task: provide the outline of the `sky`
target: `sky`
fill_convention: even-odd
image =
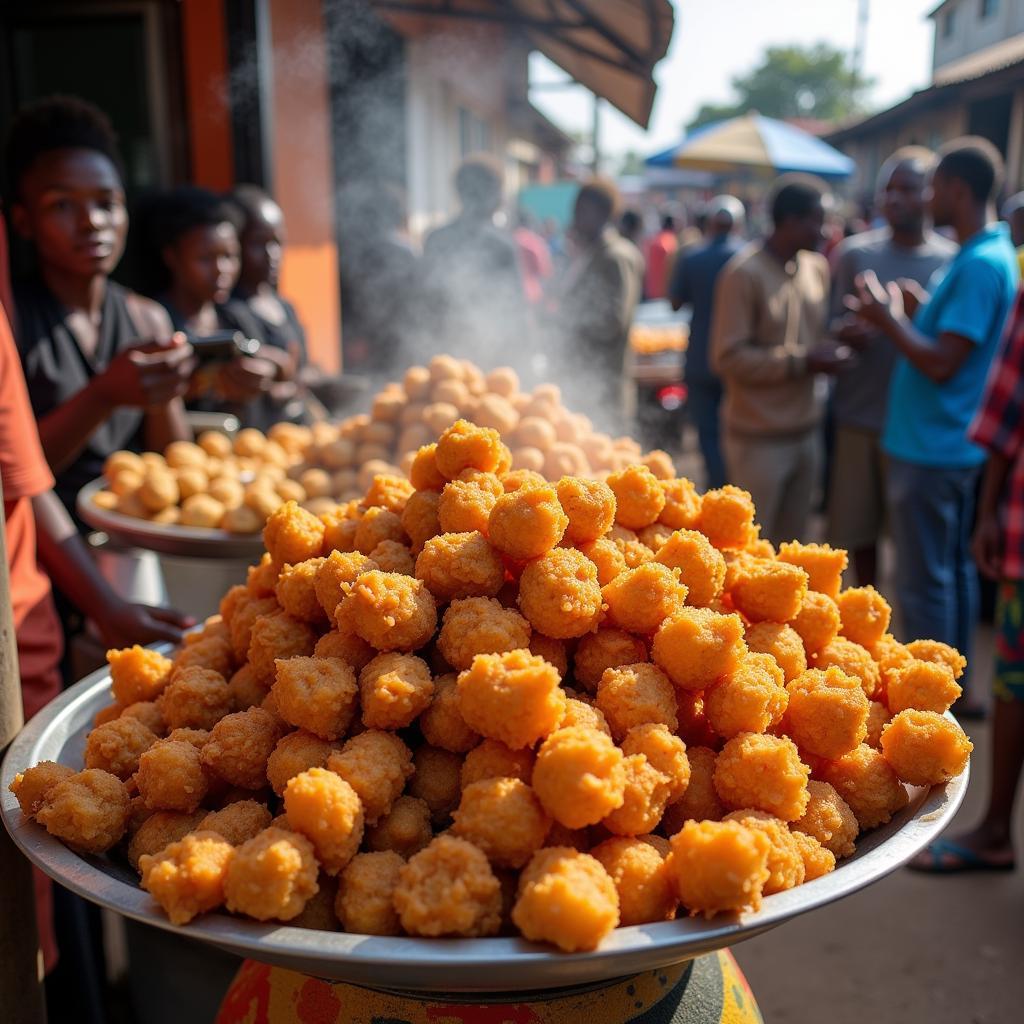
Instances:
[[[649,130],[643,130],[604,102],[600,125],[602,153],[613,158],[632,150],[647,156],[680,140],[684,125],[704,102],[727,102],[732,98],[730,79],[755,67],[767,46],[792,44],[811,45],[822,41],[853,51],[859,0],[671,0],[675,9],[675,28],[669,52],[654,70],[658,87]],[[869,0],[869,18],[864,57],[864,72],[876,81],[868,100],[873,109],[885,108],[928,83],[933,29],[925,14],[936,6],[937,0]],[[565,131],[591,131],[593,101],[590,92],[578,85],[563,88],[532,90],[531,101]],[[566,73],[535,52],[530,63],[531,83],[565,81]]]

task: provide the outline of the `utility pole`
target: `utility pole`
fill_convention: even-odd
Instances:
[[[863,76],[863,67],[866,45],[866,40],[869,18],[869,8],[870,0],[857,0],[857,19],[854,40],[854,46],[851,59],[852,67],[852,75],[855,80],[860,80]]]

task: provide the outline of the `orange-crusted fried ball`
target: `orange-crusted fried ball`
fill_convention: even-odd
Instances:
[[[643,662],[635,664],[609,668],[603,673],[597,688],[596,705],[607,721],[614,739],[619,742],[633,726],[651,723],[663,724],[673,731],[677,728],[676,701],[675,691],[668,677],[655,665]]]
[[[716,758],[714,777],[715,789],[724,803],[732,809],[753,808],[766,811],[788,821],[796,820],[803,814],[808,800],[807,785],[809,770],[800,760],[798,749],[789,738],[749,733],[745,733],[728,740]]]
[[[716,548],[744,548],[753,534],[754,506],[749,492],[731,485],[720,488],[707,491],[701,500],[700,511],[695,528],[701,531]]]
[[[623,804],[626,780],[623,754],[607,735],[595,729],[575,727],[559,730],[551,734],[539,748],[532,775],[532,785],[546,811],[559,823],[568,828],[576,829],[597,823]]]
[[[401,515],[401,524],[404,531],[409,538],[413,553],[418,554],[429,539],[442,533],[438,512],[441,494],[432,490],[418,490],[409,498]]]
[[[457,479],[446,484],[441,494],[438,505],[438,521],[442,531],[446,533],[461,533],[477,531],[487,535],[490,515],[498,499],[493,489],[482,485],[476,480],[467,480]]]
[[[619,900],[615,884],[599,860],[569,847],[548,847],[537,852],[523,873],[511,918],[526,939],[550,942],[566,952],[586,951],[596,948],[604,937],[619,924]]]
[[[156,699],[169,682],[173,661],[157,651],[135,645],[129,648],[107,651],[106,658],[110,667],[111,687],[115,699],[119,704],[127,705],[140,701],[150,701]]]
[[[680,582],[678,572],[658,562],[652,561],[622,573],[602,589],[602,595],[608,607],[610,622],[634,633],[650,634],[682,607],[686,599],[687,587]]]
[[[682,795],[668,805],[662,820],[662,830],[668,837],[679,831],[687,820],[719,820],[727,811],[718,796],[713,779],[717,755],[713,750],[702,746],[689,746],[686,752],[689,769],[688,783]]]
[[[276,678],[271,691],[281,717],[290,725],[304,729],[325,740],[335,740],[345,735],[348,731],[355,713],[358,687],[353,669],[346,663],[335,658],[311,656],[278,660],[276,667]]]
[[[103,853],[119,842],[126,830],[129,811],[129,796],[124,784],[115,776],[101,769],[87,768],[60,781],[46,790],[34,818],[50,833],[76,849],[88,853]]]
[[[328,511],[321,513],[319,517],[325,528],[323,547],[323,552],[328,555],[335,550],[347,553],[355,550],[355,534],[359,524],[359,514],[342,505]]]
[[[239,711],[261,704],[269,691],[255,675],[249,665],[245,664],[234,673],[227,682],[231,692],[234,710]]]
[[[514,750],[497,740],[487,738],[469,751],[461,765],[460,782],[462,790],[476,782],[494,778],[511,778],[518,779],[528,784],[531,782],[535,757],[533,751],[528,748]]]
[[[387,851],[357,854],[341,872],[335,904],[335,912],[344,929],[349,932],[371,935],[397,935],[401,933],[399,918],[394,906],[394,895],[404,861],[398,853]]]
[[[315,583],[315,593],[321,608],[331,618],[337,606],[350,590],[351,586],[362,573],[378,568],[377,564],[367,556],[359,552],[343,552],[334,550],[324,559],[320,560]]]
[[[286,784],[292,778],[313,767],[324,767],[329,757],[339,749],[338,745],[327,741],[305,730],[299,729],[284,736],[279,740],[268,758],[266,766],[266,777],[275,793],[279,796],[283,795]]]
[[[256,678],[267,685],[271,685],[276,676],[276,661],[311,656],[318,636],[311,627],[282,610],[258,618],[253,624],[250,634],[248,660]]]
[[[801,638],[805,651],[812,654],[820,650],[833,641],[837,636],[841,625],[838,607],[833,599],[820,591],[808,590],[804,596],[798,613],[790,619],[790,625]]]
[[[958,680],[962,675],[967,663],[963,655],[956,649],[942,642],[928,639],[917,639],[906,645],[906,649],[912,657],[921,660],[942,663],[948,666],[953,673],[954,679]]]
[[[569,654],[566,641],[549,637],[536,631],[532,631],[529,644],[529,649],[532,654],[539,656],[555,667],[562,679],[567,677],[569,669]]]
[[[397,730],[410,725],[423,710],[429,706],[434,690],[434,685],[428,665],[422,659],[410,654],[390,652],[379,654],[362,669],[359,676],[360,701],[362,709],[362,722],[367,728]]]
[[[549,829],[550,820],[530,786],[518,778],[496,777],[474,782],[463,788],[459,806],[453,813],[452,833],[472,843],[485,853],[493,865],[500,867],[521,868],[542,845]]]
[[[447,662],[456,670],[461,671],[469,668],[477,654],[498,654],[528,647],[531,634],[530,624],[516,610],[504,608],[495,598],[472,597],[454,600],[444,614],[437,640],[438,649]]]
[[[837,858],[849,857],[855,850],[855,841],[859,832],[858,822],[849,806],[832,785],[826,782],[811,780],[808,784],[809,801],[803,815],[791,824],[792,831],[810,835]]]
[[[906,666],[895,670],[889,679],[886,691],[886,701],[889,711],[895,714],[910,709],[943,713],[949,709],[963,691],[948,665],[940,661],[934,662],[915,659]]]
[[[413,651],[425,645],[434,634],[437,618],[436,606],[433,596],[422,581],[411,577],[374,570],[364,573],[358,578],[336,613],[339,628],[349,627],[379,651]]]
[[[430,808],[424,800],[404,794],[396,800],[388,814],[366,832],[366,846],[373,851],[393,851],[404,858],[408,858],[427,846],[433,837]]]
[[[618,548],[623,557],[627,568],[633,568],[652,560],[654,553],[640,541],[638,535],[633,531],[616,523],[605,537],[612,541]]]
[[[807,574],[800,568],[787,563],[754,558],[748,561],[740,569],[730,591],[733,606],[750,621],[767,621],[786,622],[798,614],[804,596],[807,592]]]
[[[201,758],[203,766],[231,785],[244,789],[255,790],[263,788],[267,781],[267,761],[283,731],[279,718],[260,707],[254,707],[247,710],[227,715],[215,725],[201,751]]]
[[[658,552],[675,532],[669,527],[660,523],[655,523],[641,529],[638,533],[638,539],[653,552]]]
[[[834,870],[836,866],[836,857],[831,851],[823,847],[815,837],[803,832],[795,831],[791,834],[803,862],[804,870],[804,881],[808,882],[825,875]]]
[[[208,813],[202,809],[187,813],[172,811],[158,811],[150,813],[132,835],[127,848],[127,858],[132,867],[138,870],[141,857],[147,854],[151,856],[159,853],[171,844],[176,842],[199,827],[199,823],[207,817]]]
[[[882,731],[880,745],[882,754],[901,780],[914,786],[930,786],[946,782],[963,772],[974,746],[957,723],[934,711],[909,709],[898,712]]]
[[[419,726],[428,744],[457,753],[466,753],[480,742],[480,736],[467,725],[461,711],[457,678],[453,673],[434,679],[434,693],[432,701],[419,717]]]
[[[908,803],[908,795],[898,776],[880,751],[863,744],[835,761],[825,761],[818,772],[822,780],[831,784],[853,812],[861,829],[869,829],[885,823]]]
[[[140,858],[141,884],[161,906],[173,924],[180,925],[187,923],[199,914],[215,909],[224,902],[224,882],[229,864],[234,855],[234,847],[215,831],[199,830],[171,844],[155,856],[144,855]]]
[[[545,486],[548,482],[544,476],[538,471],[526,468],[518,468],[501,475],[501,480],[503,488],[506,493],[528,486],[538,485]]]
[[[881,639],[888,629],[891,613],[891,609],[888,603],[873,586],[847,588],[837,596],[836,600],[841,620],[841,629],[843,636],[867,648],[871,647]]]
[[[240,662],[245,661],[250,643],[252,626],[258,618],[270,614],[279,609],[276,598],[272,596],[263,598],[251,598],[241,604],[232,618],[230,624],[231,647],[235,658]]]
[[[867,697],[872,698],[877,692],[880,679],[879,668],[867,650],[859,645],[842,637],[836,637],[813,655],[813,667],[821,669],[834,666],[840,669],[846,674],[858,679]]]
[[[592,849],[589,853],[602,864],[615,885],[619,900],[620,923],[622,927],[674,919],[678,901],[669,880],[664,857],[654,845],[639,838],[616,836],[603,841]]]
[[[181,669],[156,701],[160,711],[169,729],[186,728],[209,729],[233,709],[233,700],[231,691],[223,676],[212,670],[196,667]]]
[[[611,729],[603,714],[597,707],[575,698],[567,697],[565,712],[557,728],[567,728],[576,726],[597,729],[611,736]]]
[[[839,595],[842,575],[847,566],[848,559],[846,550],[833,548],[826,544],[803,544],[796,541],[782,543],[779,547],[778,554],[779,560],[802,568],[807,573],[809,589],[823,593],[834,599]]]
[[[499,433],[496,429],[479,427],[463,419],[459,419],[441,434],[434,453],[437,469],[448,480],[454,480],[464,469],[474,469],[489,473],[496,472],[504,459],[504,446]]]
[[[256,919],[289,921],[297,916],[317,891],[318,868],[312,843],[302,834],[276,827],[270,827],[234,850],[224,882],[224,888],[227,910],[245,914]]]
[[[510,652],[475,656],[470,667],[458,676],[458,686],[461,712],[466,723],[479,734],[500,740],[515,749],[531,745],[551,733],[557,726],[564,712],[565,700],[557,671],[542,659],[523,649]]]
[[[121,716],[123,709],[120,704],[114,703],[100,709],[93,717],[92,725],[95,728],[114,720]]]
[[[579,550],[596,565],[598,573],[598,581],[601,586],[606,585],[627,568],[625,557],[617,544],[611,539],[604,537],[593,542],[580,544]]]
[[[786,710],[788,701],[783,672],[771,656],[761,653],[750,653],[736,667],[704,691],[704,711],[710,726],[719,736],[728,739],[745,732],[765,733],[780,722]]]
[[[671,794],[670,779],[647,761],[645,754],[633,754],[624,757],[625,786],[623,792],[623,803],[604,818],[601,824],[612,834],[636,836],[653,831],[660,823]]]
[[[721,614],[704,608],[683,608],[670,619],[664,622],[655,634],[652,646],[652,660],[663,669],[678,688],[691,691],[703,690],[720,677],[733,670],[747,652],[743,636],[743,622],[736,614]]]
[[[522,488],[502,495],[493,506],[487,530],[490,541],[499,551],[518,561],[539,557],[556,546],[565,534],[569,520],[560,503],[554,486],[545,484]]]
[[[396,734],[375,730],[368,730],[349,739],[342,748],[328,759],[327,767],[349,783],[361,800],[367,825],[374,825],[386,814],[405,787],[406,781],[414,771],[411,751]]]
[[[598,684],[605,670],[626,665],[634,665],[648,660],[648,652],[644,641],[622,629],[611,627],[603,627],[584,636],[580,640],[573,658],[573,677],[578,684],[591,693],[595,692]]]
[[[212,831],[222,836],[233,846],[238,846],[252,838],[271,824],[272,816],[266,805],[256,800],[249,799],[236,801],[219,810],[207,813],[196,826],[197,829]]]
[[[375,649],[359,636],[348,630],[332,630],[321,637],[315,645],[313,655],[320,658],[339,659],[352,667],[354,671],[360,671],[376,654]]]
[[[157,736],[138,719],[123,716],[95,728],[87,736],[84,754],[84,764],[86,768],[102,769],[124,781],[137,771],[140,755],[157,741]]]
[[[325,622],[327,615],[317,596],[316,584],[320,570],[326,559],[322,557],[316,557],[294,565],[286,564],[281,568],[276,585],[276,597],[282,608],[296,619],[315,624]]]
[[[914,658],[905,645],[898,643],[891,634],[885,634],[870,650],[870,654],[877,664],[879,671],[879,685],[874,696],[875,700],[885,700],[889,683],[896,670],[910,664]]]
[[[786,682],[791,681],[807,669],[806,653],[800,635],[789,625],[771,622],[752,623],[745,629],[745,638],[749,651],[771,655],[782,670]]]
[[[261,598],[274,596],[279,568],[274,562],[269,553],[264,553],[259,562],[255,565],[248,567],[246,588],[251,598]]]
[[[355,549],[364,555],[369,556],[372,550],[384,540],[405,541],[405,535],[400,518],[396,513],[384,508],[375,507],[366,510],[359,519],[354,536]]]
[[[185,727],[180,727],[170,731],[165,738],[172,741],[189,743],[199,751],[211,735],[209,730]]]
[[[434,823],[439,826],[446,822],[450,813],[458,804],[461,790],[460,773],[463,761],[459,754],[425,744],[417,749],[414,756],[414,773],[408,782],[408,794],[424,801],[428,806]]]
[[[384,507],[395,513],[400,514],[409,498],[415,490],[414,486],[404,477],[388,474],[376,474],[366,492],[362,502],[368,507]]]
[[[10,792],[14,793],[24,815],[34,817],[49,791],[60,782],[74,775],[75,771],[71,767],[51,761],[42,761],[15,776],[9,787]]]
[[[424,849],[413,856],[400,870],[392,901],[404,928],[408,934],[429,936],[452,935],[471,937],[495,934],[500,926],[501,902],[500,884],[483,853],[471,843],[452,835],[440,835]]]
[[[614,492],[607,484],[600,481],[568,476],[561,478],[556,485],[557,500],[568,519],[568,524],[564,532],[564,539],[575,545],[594,541],[603,536],[611,527],[615,519],[616,503]]]
[[[194,667],[213,670],[226,678],[232,673],[234,667],[233,654],[229,640],[218,637],[200,638],[191,643],[187,643],[174,658],[174,666],[171,676],[171,682],[185,669]]]
[[[872,699],[869,703],[866,721],[866,735],[864,741],[869,747],[878,748],[882,730],[891,718],[891,714],[886,704]]]
[[[674,530],[685,529],[696,529],[699,519],[703,500],[692,482],[687,477],[660,481],[665,497],[665,505],[659,517],[659,521]]]
[[[418,448],[409,470],[409,476],[411,484],[419,491],[433,491],[440,492],[447,480],[438,468],[436,459],[437,443],[432,443]]]
[[[415,575],[427,585],[433,595],[440,601],[471,597],[492,597],[498,593],[504,581],[504,568],[499,555],[480,531],[440,534],[427,540],[415,563]]]
[[[655,722],[632,727],[621,741],[622,753],[628,757],[639,754],[644,755],[651,766],[666,777],[669,791],[667,800],[676,801],[685,793],[690,781],[690,767],[685,743],[664,725]]]
[[[320,555],[324,546],[325,525],[318,517],[302,508],[294,501],[287,501],[269,516],[263,531],[264,544],[275,565],[295,564]]]
[[[857,679],[847,675],[837,668],[831,667],[825,670],[809,670],[787,685],[789,700],[785,729],[801,749],[819,757],[835,759],[857,747],[865,739],[868,701]]]
[[[575,549],[557,548],[526,565],[520,578],[519,607],[533,628],[546,635],[558,639],[565,639],[584,635],[597,625],[602,611],[602,594],[598,582],[596,565]]]
[[[414,574],[415,559],[409,546],[394,540],[382,540],[370,553],[370,557],[382,571],[404,574],[410,576]]]
[[[687,587],[687,603],[694,606],[707,607],[720,598],[724,587],[726,571],[726,562],[720,551],[713,547],[706,537],[698,531],[681,529],[672,533],[656,551],[655,558],[657,562],[679,571],[679,581]]]
[[[671,840],[671,852],[666,862],[668,873],[678,897],[691,914],[702,913],[709,918],[720,912],[760,909],[763,888],[770,875],[767,865],[771,846],[767,836],[735,821],[688,821]]]
[[[763,894],[768,895],[801,885],[805,877],[804,861],[800,847],[786,823],[774,816],[754,809],[741,809],[724,816],[723,821],[736,821],[766,836],[770,844],[767,866],[770,875],[763,886]]]
[[[135,777],[139,792],[148,807],[155,810],[172,810],[191,812],[199,806],[206,794],[209,784],[208,778],[202,766],[200,750],[190,742],[168,738],[157,742],[140,756],[138,770]]]
[[[607,485],[615,495],[615,520],[626,528],[636,530],[654,523],[662,513],[666,503],[666,495],[661,483],[646,466],[636,464],[609,475]]]
[[[290,827],[306,836],[312,842],[318,860],[328,875],[336,875],[357,853],[363,837],[364,823],[363,809],[359,798],[351,785],[332,771],[325,768],[313,767],[292,778],[285,787],[283,801],[286,816]]]

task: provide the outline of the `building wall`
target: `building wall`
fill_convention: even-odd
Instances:
[[[962,58],[1024,31],[1024,0],[956,0],[944,7],[935,18],[935,33],[933,51],[933,72]],[[990,15],[983,18],[981,14],[987,2],[992,7]],[[947,35],[947,27],[950,23],[953,29]]]

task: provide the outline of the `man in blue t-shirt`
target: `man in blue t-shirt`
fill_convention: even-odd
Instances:
[[[1002,178],[1002,160],[992,144],[980,138],[963,138],[944,147],[932,177],[930,206],[935,226],[952,228],[961,248],[948,267],[937,272],[930,282],[930,296],[904,282],[883,284],[869,271],[858,280],[858,297],[848,300],[848,306],[887,335],[902,356],[892,376],[882,446],[888,456],[887,503],[897,558],[896,595],[906,638],[929,637],[954,645],[967,657],[978,611],[978,581],[969,546],[977,481],[986,452],[968,439],[967,429],[974,415],[1014,297],[1018,278],[1017,260],[1006,225],[995,221],[992,203]]]

